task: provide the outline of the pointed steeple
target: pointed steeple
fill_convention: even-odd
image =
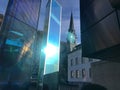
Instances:
[[[76,43],[76,37],[77,39],[74,27],[73,16],[73,14],[71,12],[70,23],[67,36],[68,50],[69,51],[73,51],[75,49]]]
[[[73,15],[71,11],[70,23],[69,26],[69,32],[74,32],[74,26]]]

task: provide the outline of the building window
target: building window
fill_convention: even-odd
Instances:
[[[86,74],[86,73],[85,69],[82,69],[82,78],[85,78]]]
[[[71,73],[71,78],[75,78],[76,77],[75,73],[76,72],[72,70]]]
[[[76,70],[76,78],[80,78],[80,70]]]
[[[79,60],[77,56],[75,59],[76,63],[77,66],[79,64]]]

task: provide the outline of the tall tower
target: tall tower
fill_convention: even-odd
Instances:
[[[48,0],[48,2],[46,6],[46,14],[45,23],[43,35],[43,40],[42,44],[43,42],[42,48],[43,46],[42,55],[43,55],[42,58],[41,62],[43,62],[44,67],[42,67],[44,71],[43,82],[43,88],[44,88],[48,87],[49,89],[50,90],[56,90],[58,89],[59,73],[59,60],[60,52],[59,54],[60,46],[60,42],[61,26],[61,21],[62,9],[61,5],[56,1],[58,0]],[[42,77],[42,73],[43,73],[42,71],[41,75]]]
[[[73,14],[71,12],[70,22],[67,36],[68,50],[69,51],[71,51],[75,48],[76,44],[76,36],[74,27]]]

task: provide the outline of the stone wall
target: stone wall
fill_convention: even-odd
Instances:
[[[100,62],[92,63],[91,68],[92,79],[93,83],[96,83],[104,86],[109,90],[120,90],[120,63],[115,62],[111,62],[101,61]]]

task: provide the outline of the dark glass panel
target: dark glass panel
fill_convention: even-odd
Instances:
[[[20,0],[9,0],[8,3],[6,14],[8,14],[12,16],[15,16],[17,7],[18,5],[18,1]]]
[[[118,12],[118,16],[119,24],[119,29],[120,27],[120,10],[116,11]]]
[[[108,0],[110,1],[113,8],[120,9],[120,0]]]
[[[90,25],[93,25],[98,22],[100,21],[98,20],[100,20],[113,11],[113,9],[110,4],[109,0],[94,0],[90,5],[88,9],[86,9],[83,13],[82,11],[81,18],[83,18],[82,22],[83,20],[83,22],[82,26],[83,24],[82,28],[83,26],[82,31],[83,31],[90,27],[92,26]]]
[[[39,16],[40,3],[41,0],[10,0],[8,6],[7,10],[7,14],[11,15],[15,17],[25,23],[35,28],[37,28],[38,18],[39,17],[38,14]]]
[[[80,0],[81,5],[79,6],[82,8],[80,8],[82,12],[86,11],[89,7],[89,6],[91,3],[92,2],[95,0]]]
[[[19,4],[17,8],[16,17],[25,23],[27,23],[29,25],[33,26],[35,29],[37,26],[38,16],[39,14],[40,0],[20,0],[19,2],[18,0]]]
[[[84,33],[82,33],[82,37],[83,49],[83,55],[92,54],[94,52],[95,52],[106,49],[107,48],[111,47],[115,45],[120,44],[120,38],[119,40],[120,33],[117,20],[116,15],[114,12],[112,15],[111,13],[111,15],[107,17],[99,23],[97,24],[88,31]]]
[[[6,63],[4,64],[8,66],[9,64],[10,66],[16,63],[17,63],[17,61],[22,59],[24,56],[24,60],[25,59],[29,57],[26,57],[30,55],[25,56],[27,55],[25,54],[33,52],[30,50],[32,49],[30,49],[33,43],[35,36],[34,37],[35,33],[36,30],[31,27],[28,26],[30,25],[27,25],[15,19],[8,16],[7,15],[6,21],[6,23],[8,19],[8,24],[3,32],[1,37],[2,37],[1,39],[2,43],[1,41],[2,47],[1,51],[2,55],[1,53],[2,60],[1,61],[3,62],[0,62],[4,65],[3,63]],[[5,33],[7,34],[4,34]],[[6,57],[7,56],[9,57]]]
[[[33,36],[35,33],[36,29],[33,28],[28,25],[25,24],[15,19],[13,19],[11,23],[11,26],[9,27],[13,28],[16,32],[23,34],[23,38],[21,38],[25,40],[26,41],[32,40],[30,39],[34,37]]]

